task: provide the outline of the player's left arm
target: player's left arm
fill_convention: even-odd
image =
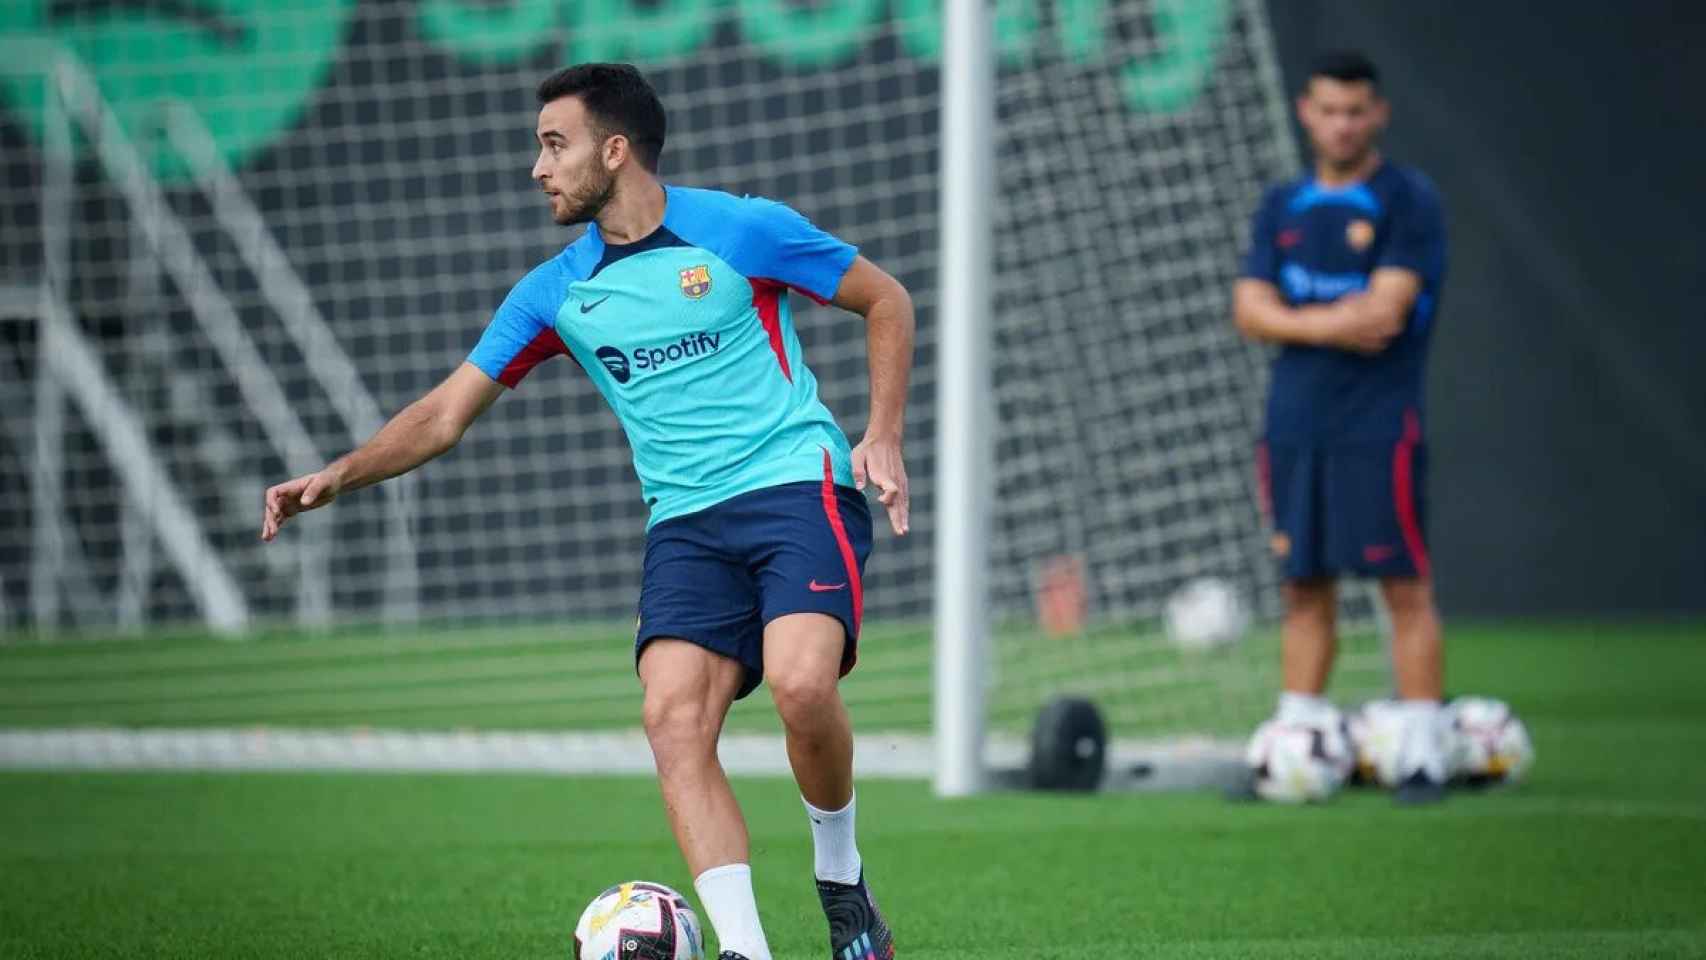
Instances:
[[[1365,291],[1343,298],[1342,305],[1348,312],[1359,340],[1372,344],[1380,344],[1377,349],[1361,352],[1378,352],[1403,332],[1406,321],[1421,291],[1422,280],[1416,272],[1408,268],[1384,266],[1373,270]]]
[[[1371,273],[1367,289],[1346,299],[1351,325],[1363,340],[1381,343],[1380,349],[1402,334],[1425,287],[1424,277],[1438,277],[1443,270],[1445,255],[1445,227],[1443,209],[1431,185],[1423,181],[1404,194],[1394,210],[1391,239]]]
[[[863,256],[857,256],[842,278],[831,301],[835,306],[862,315],[867,322],[870,410],[865,436],[852,452],[852,465],[857,486],[862,490],[868,482],[875,484],[897,536],[909,531],[909,487],[902,454],[905,406],[913,354],[915,330],[914,307],[909,293],[899,281]]]

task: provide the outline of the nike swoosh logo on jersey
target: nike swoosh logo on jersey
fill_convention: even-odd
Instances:
[[[821,584],[814,579],[808,583],[808,588],[814,592],[830,592],[843,589],[847,586],[846,582],[834,584]]]
[[[580,312],[584,314],[588,313],[610,298],[611,295],[606,295],[598,300],[590,302],[583,302],[580,306]]]

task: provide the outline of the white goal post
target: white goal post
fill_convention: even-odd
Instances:
[[[941,127],[941,225],[939,247],[940,346],[937,388],[938,437],[935,581],[934,736],[938,751],[935,790],[945,796],[977,792],[983,781],[984,710],[983,681],[988,626],[987,527],[993,488],[989,448],[990,344],[991,206],[995,76],[991,54],[993,35],[989,6],[982,0],[944,0]]]

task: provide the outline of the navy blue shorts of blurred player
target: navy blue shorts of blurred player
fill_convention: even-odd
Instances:
[[[1429,564],[1423,529],[1423,484],[1426,468],[1426,446],[1419,441],[1419,431],[1407,433],[1396,445],[1359,445],[1325,446],[1266,444],[1258,450],[1258,471],[1273,532],[1272,546],[1288,580],[1357,575],[1378,578],[1428,576]]]
[[[787,614],[816,611],[840,619],[848,635],[840,667],[843,677],[855,664],[863,598],[861,575],[872,544],[872,516],[862,493],[827,480],[789,483],[742,494],[702,511],[657,523],[647,534],[636,643],[636,662],[649,640],[660,637],[683,639],[743,663],[747,670],[737,700],[756,690],[763,677],[763,629],[770,621]]]

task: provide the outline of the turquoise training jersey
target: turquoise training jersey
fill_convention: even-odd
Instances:
[[[823,303],[832,298],[856,254],[855,248],[825,232],[782,203],[707,190],[667,186],[664,222],[653,234],[631,244],[606,243],[593,223],[582,237],[518,281],[498,310],[468,359],[490,377],[512,389],[539,362],[565,352],[578,361],[615,413],[627,436],[652,524],[707,508],[743,493],[777,484],[823,479],[826,451],[837,483],[852,484],[850,448],[845,436],[818,397],[815,378],[805,364],[786,294],[791,287]]]

